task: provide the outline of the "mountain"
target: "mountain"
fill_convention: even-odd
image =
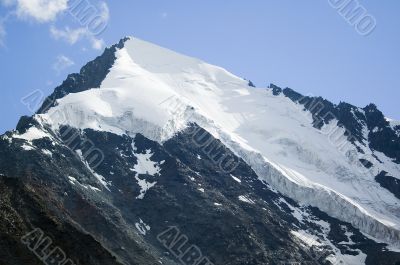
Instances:
[[[21,118],[15,130],[6,133],[0,137],[0,218],[0,264],[137,264],[144,265],[165,264],[204,265],[217,264],[247,265],[270,264],[400,264],[400,123],[386,118],[373,104],[360,108],[347,103],[334,104],[320,97],[304,96],[289,88],[281,88],[272,84],[267,88],[261,88],[220,68],[131,37],[126,37],[81,69],[80,73],[72,74],[48,97],[33,116]],[[26,98],[26,104],[34,104],[34,96]]]

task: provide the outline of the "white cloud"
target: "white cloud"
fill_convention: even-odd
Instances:
[[[58,74],[62,73],[60,72],[75,64],[71,59],[63,55],[59,55],[56,60],[57,61],[53,64],[53,68],[57,73]]]
[[[77,43],[80,39],[85,39],[89,41],[93,49],[99,50],[103,49],[105,45],[104,40],[98,37],[106,28],[110,17],[109,7],[105,1],[99,1],[97,7],[91,6],[97,12],[91,17],[83,16],[83,11],[78,8],[70,10],[68,4],[72,0],[0,0],[0,4],[10,9],[9,15],[10,14],[21,20],[32,20],[41,23],[48,23],[56,20],[57,16],[67,10],[69,10],[71,17],[76,19],[81,25],[75,29],[70,29],[68,26],[63,29],[56,28],[53,24],[50,28],[50,33],[53,38],[59,40],[63,40],[72,45]],[[6,33],[3,22],[0,18],[0,46],[4,46],[4,40]]]
[[[82,27],[74,29],[70,29],[69,27],[65,27],[65,29],[57,29],[56,27],[52,26],[50,28],[50,32],[53,38],[57,40],[61,39],[67,42],[72,45],[84,38],[85,38],[90,42],[93,49],[100,50],[105,46],[104,40],[96,38],[86,27]]]
[[[68,8],[68,0],[0,0],[0,4],[6,7],[16,7],[13,11],[19,19],[31,19],[41,23],[45,22],[54,21],[58,15],[64,11]]]
[[[65,27],[65,29],[64,30],[58,29],[54,26],[50,26],[50,32],[53,38],[54,37],[56,40],[60,39],[64,40],[71,44],[74,44],[83,37],[85,37],[88,33],[86,28],[79,28],[71,30],[69,27]]]
[[[81,27],[74,29],[70,29],[68,26],[63,29],[59,29],[54,26],[51,26],[50,29],[51,36],[56,39],[60,39],[65,41],[72,45],[76,43],[82,39],[86,39],[90,42],[93,49],[100,50],[104,48],[105,44],[103,39],[96,37],[97,36],[104,31],[105,28],[108,23],[110,17],[109,10],[108,6],[106,2],[102,1],[98,6],[96,15],[93,18],[97,19],[92,22],[89,18],[85,25],[84,23]],[[71,14],[74,15],[74,13]]]
[[[17,7],[16,12],[18,17],[24,19],[33,19],[39,22],[47,22],[55,20],[58,14],[62,13],[64,11],[68,8],[68,0],[17,0]],[[7,3],[11,0],[6,0]]]
[[[102,39],[98,39],[92,36],[90,39],[92,46],[92,48],[98,50],[102,50],[104,48],[105,44],[104,40]]]

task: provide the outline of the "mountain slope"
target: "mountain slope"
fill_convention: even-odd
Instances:
[[[280,262],[310,262],[314,264],[334,264],[341,261],[345,264],[393,264],[400,261],[400,255],[392,250],[400,247],[400,218],[397,177],[400,170],[397,145],[399,138],[395,128],[372,105],[362,109],[342,103],[337,106],[320,98],[305,97],[292,90],[274,86],[262,89],[249,86],[249,82],[235,76],[223,69],[133,38],[126,38],[83,68],[80,74],[71,75],[48,99],[35,116],[22,118],[15,131],[9,132],[0,138],[0,173],[5,180],[16,178],[23,186],[32,183],[43,190],[39,200],[43,205],[39,209],[53,214],[100,243],[95,249],[116,257],[114,261],[130,264],[175,264],[179,258],[191,260],[181,249],[167,249],[158,235],[170,227],[176,227],[205,255],[197,257],[199,262],[219,264],[276,264]],[[46,201],[45,193],[52,194],[53,201]],[[28,196],[33,191],[22,189]],[[374,242],[371,237],[384,243]],[[4,186],[9,191],[13,186]],[[193,250],[189,243],[186,249]]]
[[[130,134],[141,133],[151,139],[161,143],[183,128],[188,121],[195,122],[221,139],[226,145],[237,153],[244,152],[240,156],[253,167],[269,167],[277,173],[272,175],[267,172],[257,172],[261,179],[265,179],[280,191],[300,201],[317,207],[338,218],[352,219],[354,225],[370,235],[394,244],[400,242],[398,201],[395,196],[375,182],[373,178],[383,170],[395,177],[399,170],[398,164],[361,142],[357,144],[343,143],[345,130],[337,126],[338,121],[334,119],[319,132],[310,124],[311,114],[303,111],[298,104],[293,104],[289,98],[278,95],[272,95],[271,91],[251,88],[245,80],[236,77],[222,69],[136,39],[125,42],[125,48],[117,50],[115,63],[98,90],[89,90],[76,94],[71,94],[59,100],[56,108],[50,109],[46,119],[56,112],[62,113],[68,124],[74,127],[108,131],[118,134]],[[357,161],[359,149],[365,153],[361,156],[377,166],[367,170]],[[60,120],[56,119],[47,122],[57,127]],[[318,193],[310,196],[308,187]],[[333,205],[323,205],[327,201],[333,201]],[[319,196],[321,200],[315,200],[314,196]],[[368,127],[363,133],[368,134]]]

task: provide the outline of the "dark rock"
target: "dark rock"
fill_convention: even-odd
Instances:
[[[381,171],[375,178],[375,179],[380,185],[388,190],[393,194],[399,199],[400,199],[400,180],[392,176],[388,175],[388,173],[384,171]]]

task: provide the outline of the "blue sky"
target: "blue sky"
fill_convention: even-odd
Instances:
[[[400,119],[399,97],[400,93],[400,15],[400,2],[395,0],[378,1],[370,0],[359,0],[356,4],[365,8],[365,14],[376,21],[376,28],[367,36],[360,35],[358,24],[351,25],[331,3],[343,0],[299,1],[290,0],[218,1],[212,0],[194,1],[162,0],[129,1],[68,0],[0,0],[0,37],[1,115],[0,132],[13,129],[21,115],[33,114],[21,101],[22,97],[38,89],[48,94],[70,73],[78,71],[82,65],[101,53],[104,46],[113,44],[126,35],[134,36],[223,67],[237,75],[252,80],[257,86],[264,87],[271,82],[283,87],[287,86],[305,94],[320,95],[335,102],[346,101],[362,107],[373,101],[388,117]],[[94,7],[101,23],[108,26],[101,34],[93,35],[85,23],[74,17],[70,7],[77,1],[86,1]]]

